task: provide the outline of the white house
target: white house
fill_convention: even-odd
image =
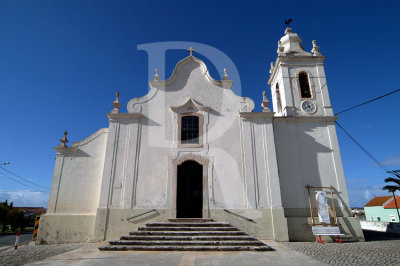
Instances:
[[[274,112],[270,111],[264,93],[263,112],[253,112],[255,104],[252,99],[236,95],[231,89],[233,82],[226,74],[221,81],[211,78],[204,62],[193,56],[191,48],[189,56],[178,62],[171,77],[162,82],[156,73],[153,81],[149,82],[151,89],[146,96],[131,99],[127,106],[128,113],[120,113],[118,97],[113,104],[115,108],[108,115],[110,127],[99,130],[84,140],[72,143],[69,148],[62,144],[56,148],[57,155],[47,213],[41,220],[38,241],[50,243],[88,241],[98,241],[118,237],[150,221],[161,221],[168,218],[183,217],[212,218],[219,221],[226,221],[256,237],[280,241],[297,240],[313,240],[310,223],[310,206],[306,185],[321,187],[330,186],[334,188],[334,200],[342,233],[355,240],[364,240],[359,221],[352,217],[335,128],[335,119],[330,101],[323,64],[325,57],[320,54],[314,40],[311,53],[304,51],[299,36],[287,28],[278,45],[278,56],[271,68],[268,83],[271,87]],[[135,219],[128,219],[143,213]]]

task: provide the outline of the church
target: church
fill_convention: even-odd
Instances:
[[[329,212],[347,239],[363,242],[363,235],[358,219],[352,218],[335,125],[336,118],[331,106],[324,68],[324,58],[314,40],[311,52],[304,51],[301,38],[288,27],[278,43],[276,60],[271,65],[268,83],[271,89],[273,110],[263,92],[262,112],[254,112],[255,103],[252,99],[236,95],[232,90],[233,82],[226,71],[222,80],[216,80],[210,75],[204,62],[193,55],[193,48],[188,49],[189,55],[178,62],[171,76],[161,81],[156,71],[147,95],[131,99],[127,105],[127,113],[120,113],[119,93],[113,103],[114,108],[107,115],[109,122],[108,128],[100,129],[88,137],[69,146],[66,133],[58,147],[47,212],[41,219],[39,233],[37,241],[41,243],[92,242],[116,238],[149,222],[159,222],[174,218],[207,218],[229,223],[252,236],[277,241],[314,241],[315,237],[311,229],[315,219],[312,215],[316,197],[307,188],[331,188]]]

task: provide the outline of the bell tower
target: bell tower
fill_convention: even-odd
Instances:
[[[292,32],[292,28],[286,27],[285,34],[278,42],[278,48],[277,50],[278,56],[275,63],[271,62],[270,76],[268,83],[271,89],[273,108],[276,116],[333,116],[333,111],[330,102],[323,63],[326,57],[321,55],[315,40],[312,41],[313,47],[310,53],[303,50],[302,41],[298,34]]]

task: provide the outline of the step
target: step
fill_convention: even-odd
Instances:
[[[178,227],[162,226],[159,226],[155,227],[139,227],[138,230],[141,231],[238,231],[238,229],[232,226],[210,227]]]
[[[173,219],[168,219],[168,221],[176,223],[185,222],[200,222],[204,223],[209,222],[214,222],[215,220],[208,218],[175,218]]]
[[[187,241],[193,240],[214,241],[221,241],[226,240],[230,241],[239,240],[246,240],[248,241],[253,240],[257,240],[256,238],[249,236],[243,236],[239,235],[235,236],[223,236],[225,235],[219,236],[168,236],[164,236],[142,235],[129,235],[127,236],[121,236],[120,240],[146,240],[150,241],[155,240],[173,240],[182,241],[189,240]]]
[[[181,222],[177,223],[165,222],[154,222],[152,223],[147,223],[146,226],[149,227],[232,227],[229,223],[223,222],[206,222],[208,223],[200,222]]]
[[[163,246],[161,245],[168,246],[205,246],[260,246],[265,244],[259,240],[253,241],[156,241],[124,240],[116,240],[108,242],[112,245],[128,245],[151,246]]]
[[[117,251],[130,250],[165,251],[259,251],[274,250],[266,244],[225,222],[216,222],[211,219],[170,219],[169,222],[155,222],[149,223],[144,227],[139,227],[137,231],[131,232],[126,236],[121,236],[119,240],[110,241],[108,246],[99,247],[100,250],[113,250]]]
[[[118,245],[112,245],[110,246],[103,246],[99,247],[100,250],[117,251],[137,250],[158,251],[270,251],[274,250],[270,246],[266,245],[260,246],[166,246],[162,245],[156,246],[140,246]]]
[[[130,232],[129,235],[139,235],[143,236],[143,235],[164,236],[208,236],[212,235],[221,236],[225,236],[248,235],[244,232],[240,231],[133,231],[135,232]]]

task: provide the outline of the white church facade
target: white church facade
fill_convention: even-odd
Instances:
[[[57,243],[87,241],[99,241],[116,238],[150,221],[161,221],[171,218],[212,218],[218,221],[225,221],[258,238],[280,241],[299,240],[314,240],[311,230],[310,207],[306,186],[333,187],[333,196],[341,232],[353,240],[363,241],[363,234],[359,223],[351,214],[335,126],[335,120],[330,101],[323,64],[325,57],[320,54],[315,43],[311,54],[303,50],[300,37],[288,28],[278,44],[278,56],[271,68],[268,82],[272,93],[273,113],[268,107],[268,102],[264,96],[262,112],[253,112],[255,105],[252,99],[236,95],[231,89],[233,83],[225,73],[223,80],[216,80],[211,77],[204,62],[191,54],[177,64],[171,77],[163,81],[156,74],[147,95],[130,100],[127,106],[128,113],[120,113],[118,98],[113,103],[114,108],[108,115],[110,127],[101,129],[82,141],[72,143],[68,148],[64,143],[56,148],[57,154],[47,213],[41,219],[38,241],[44,243]]]

